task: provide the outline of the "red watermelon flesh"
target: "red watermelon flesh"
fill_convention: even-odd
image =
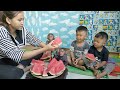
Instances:
[[[58,75],[65,70],[65,66],[63,62],[64,61],[59,60],[58,62],[54,57],[50,62],[51,63],[47,64],[43,61],[33,59],[31,63],[32,63],[33,67],[31,69],[31,73],[35,75],[41,75],[45,77],[49,76],[48,75],[48,74],[53,75]]]
[[[34,63],[39,63],[40,65],[44,65],[45,63],[43,61],[39,60],[32,59],[31,64],[32,65],[36,64]]]
[[[44,68],[42,76],[46,76],[45,77],[49,75],[46,73],[48,73],[46,69]]]
[[[50,62],[47,67],[47,71],[48,71],[59,62],[55,59],[57,58],[53,58]]]
[[[58,75],[65,70],[65,67],[62,61],[60,59],[56,64],[55,63],[53,67],[52,65],[52,67],[49,71],[50,74],[53,75]]]
[[[50,59],[52,57],[51,52],[52,51],[45,51],[47,52],[43,53],[42,57],[40,58],[41,60]]]
[[[59,37],[55,38],[55,39],[51,45],[54,46],[55,45],[59,45],[59,47],[62,43],[62,41],[60,37]]]
[[[40,65],[39,63],[35,63],[32,68],[31,71],[34,75],[42,75],[44,69],[44,65]]]
[[[90,60],[95,61],[96,60],[94,55],[89,53],[87,55],[86,53],[86,58],[88,58]]]
[[[65,70],[65,67],[63,61],[60,60],[57,65],[55,69],[56,76],[57,75],[58,75]]]
[[[55,65],[54,67],[52,67],[49,71],[50,74],[52,75],[56,75],[55,69]]]

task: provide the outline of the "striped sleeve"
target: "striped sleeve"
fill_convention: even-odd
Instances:
[[[27,30],[26,31],[26,42],[34,46],[39,46],[42,41],[35,37],[35,35],[34,35],[30,32]]]
[[[20,49],[20,48],[16,46],[14,42],[12,40],[8,32],[5,28],[0,28],[0,52],[2,57],[5,58],[9,58],[13,60],[18,63],[21,61],[23,53],[25,52],[21,50]]]

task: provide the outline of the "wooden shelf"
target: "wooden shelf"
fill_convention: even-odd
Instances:
[[[109,57],[115,56],[119,56],[120,58],[120,52],[110,52],[109,55]]]

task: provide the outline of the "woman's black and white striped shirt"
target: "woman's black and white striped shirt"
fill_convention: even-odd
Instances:
[[[15,40],[12,36],[4,26],[0,26],[0,59],[3,58],[10,58],[16,62],[19,63],[21,60],[22,56],[24,52],[24,51],[21,50],[20,47],[26,45],[28,43],[35,46],[40,46],[38,45],[42,42],[38,39],[33,35],[31,35],[33,34],[24,28],[21,30],[17,30],[17,33],[19,37],[19,40],[21,40],[21,42],[18,41],[17,38]]]

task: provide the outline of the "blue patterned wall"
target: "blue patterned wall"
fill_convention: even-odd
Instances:
[[[72,41],[75,40],[75,31],[78,26],[81,25],[87,26],[88,30],[89,30],[89,34],[87,40],[90,43],[88,44],[92,44],[92,41],[95,34],[100,31],[104,31],[108,33],[109,35],[109,39],[106,45],[110,52],[111,51],[116,52],[116,51],[120,52],[120,11],[25,11],[25,24],[26,28],[30,31],[36,36],[40,39],[45,42],[48,33],[53,33],[56,37],[59,36],[62,38],[63,43],[61,47],[64,47],[69,48]]]

